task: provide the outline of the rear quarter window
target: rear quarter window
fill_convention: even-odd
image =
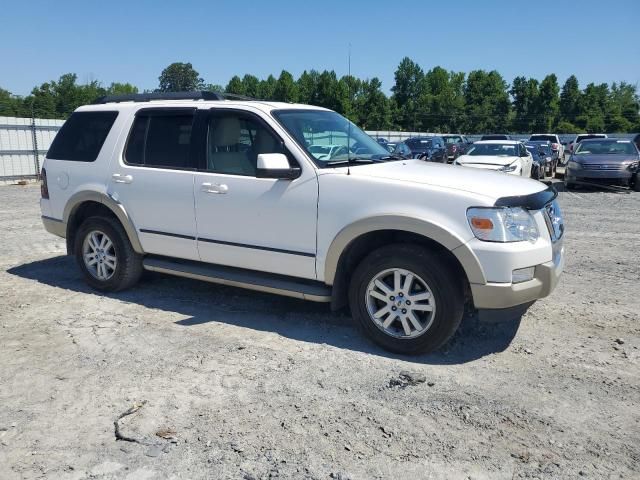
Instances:
[[[95,161],[118,114],[116,111],[100,111],[98,112],[77,112],[73,113],[58,132],[47,153],[47,158],[59,160],[86,162]]]

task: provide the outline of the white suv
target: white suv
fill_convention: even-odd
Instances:
[[[68,253],[74,255],[89,284],[100,291],[116,291],[135,285],[143,269],[328,303],[335,309],[348,306],[357,323],[378,344],[394,352],[415,353],[436,349],[449,339],[461,321],[465,304],[477,309],[506,309],[530,303],[552,292],[563,268],[563,223],[554,190],[536,181],[489,172],[461,169],[449,165],[397,158],[345,118],[330,110],[304,105],[228,99],[218,94],[197,92],[184,94],[146,94],[105,98],[76,110],[60,130],[47,155],[42,172],[42,220],[47,231],[66,238]],[[317,145],[346,147],[332,150],[330,158]]]

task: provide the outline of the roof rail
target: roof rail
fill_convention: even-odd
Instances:
[[[154,100],[224,100],[227,96],[219,92],[204,91],[191,91],[187,92],[156,92],[137,94],[128,94],[108,95],[100,97],[93,102],[95,104],[116,103],[125,102],[146,102]]]

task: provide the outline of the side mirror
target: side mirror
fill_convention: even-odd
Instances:
[[[300,176],[301,171],[299,167],[290,167],[288,159],[284,154],[278,153],[266,153],[264,154],[259,154],[257,158],[257,164],[256,177],[261,178],[288,179],[291,180]]]

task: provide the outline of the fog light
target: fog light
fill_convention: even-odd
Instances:
[[[513,270],[512,275],[512,283],[519,283],[531,280],[534,278],[535,267],[531,267],[527,267],[521,269]]]

